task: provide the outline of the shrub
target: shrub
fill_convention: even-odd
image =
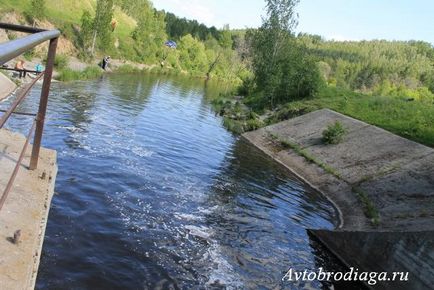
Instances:
[[[96,66],[90,66],[88,67],[82,71],[77,71],[66,68],[62,69],[59,73],[58,80],[63,81],[84,80],[89,79],[96,78],[102,75],[102,71],[100,67]]]
[[[329,144],[336,144],[340,143],[343,139],[344,135],[346,134],[346,130],[343,126],[339,121],[337,121],[333,124],[329,124],[322,134],[323,140],[324,143]]]
[[[63,69],[67,67],[69,62],[68,57],[68,56],[60,54],[59,54],[55,56],[54,64],[55,68],[59,69]]]

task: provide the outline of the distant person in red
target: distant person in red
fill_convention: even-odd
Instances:
[[[25,79],[26,75],[26,72],[24,67],[24,63],[26,63],[22,60],[20,60],[16,63],[15,68],[18,72],[19,70],[19,77],[20,79],[24,77]]]
[[[111,22],[111,26],[112,32],[114,32],[117,26],[117,22],[116,19],[113,19]]]

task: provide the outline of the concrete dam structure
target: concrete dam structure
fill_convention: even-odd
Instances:
[[[251,132],[245,133],[244,137],[278,162],[282,164],[332,201],[339,210],[341,219],[340,226],[334,231],[311,230],[310,233],[317,238],[346,265],[368,271],[409,271],[409,281],[404,283],[390,282],[383,282],[371,287],[377,289],[428,289],[434,284],[434,226],[432,222],[434,215],[434,149],[395,135],[384,130],[330,110],[326,109],[310,113]],[[322,133],[328,125],[338,121],[342,123],[347,132],[342,142],[335,145],[327,145],[322,142]]]

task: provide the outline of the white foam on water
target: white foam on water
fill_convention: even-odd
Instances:
[[[203,220],[203,217],[195,214],[176,213],[175,213],[174,216],[179,219],[189,221],[198,221]]]
[[[207,286],[218,285],[224,285],[226,289],[240,289],[244,288],[241,280],[235,272],[231,264],[225,259],[220,245],[215,241],[214,241],[209,248],[207,252],[211,261],[212,261],[214,265],[211,269],[209,275],[208,280],[205,285]]]
[[[183,227],[188,230],[190,235],[199,237],[204,239],[209,240],[211,235],[213,234],[212,230],[207,227],[203,226],[186,225],[188,226]]]

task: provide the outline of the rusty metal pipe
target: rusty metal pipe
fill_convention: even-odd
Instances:
[[[0,29],[2,29],[16,31],[27,33],[36,33],[40,32],[47,31],[46,29],[39,28],[27,26],[20,25],[7,23],[0,22]]]
[[[18,172],[23,159],[30,140],[32,134],[35,128],[36,123],[36,119],[33,123],[31,128],[27,136],[26,141],[16,164],[14,170],[2,195],[0,201],[0,210],[1,210],[12,187],[14,181]]]
[[[33,113],[21,112],[12,112],[12,114],[19,115],[27,116],[31,116],[35,117],[37,115]],[[6,110],[0,109],[0,112],[4,112],[4,113],[8,111]]]
[[[33,143],[32,154],[29,169],[33,170],[37,168],[42,137],[45,118],[48,101],[48,98],[50,89],[55,57],[57,48],[58,38],[55,38],[50,40],[45,73],[44,74],[44,79],[42,87],[39,105],[39,108],[36,119],[36,129]]]
[[[31,89],[36,82],[42,77],[43,73],[42,72],[39,76],[32,80],[32,82],[28,84],[25,90],[18,96],[17,97],[11,106],[2,117],[0,120],[0,129],[2,128],[10,116],[14,111],[16,108],[28,94]]]

